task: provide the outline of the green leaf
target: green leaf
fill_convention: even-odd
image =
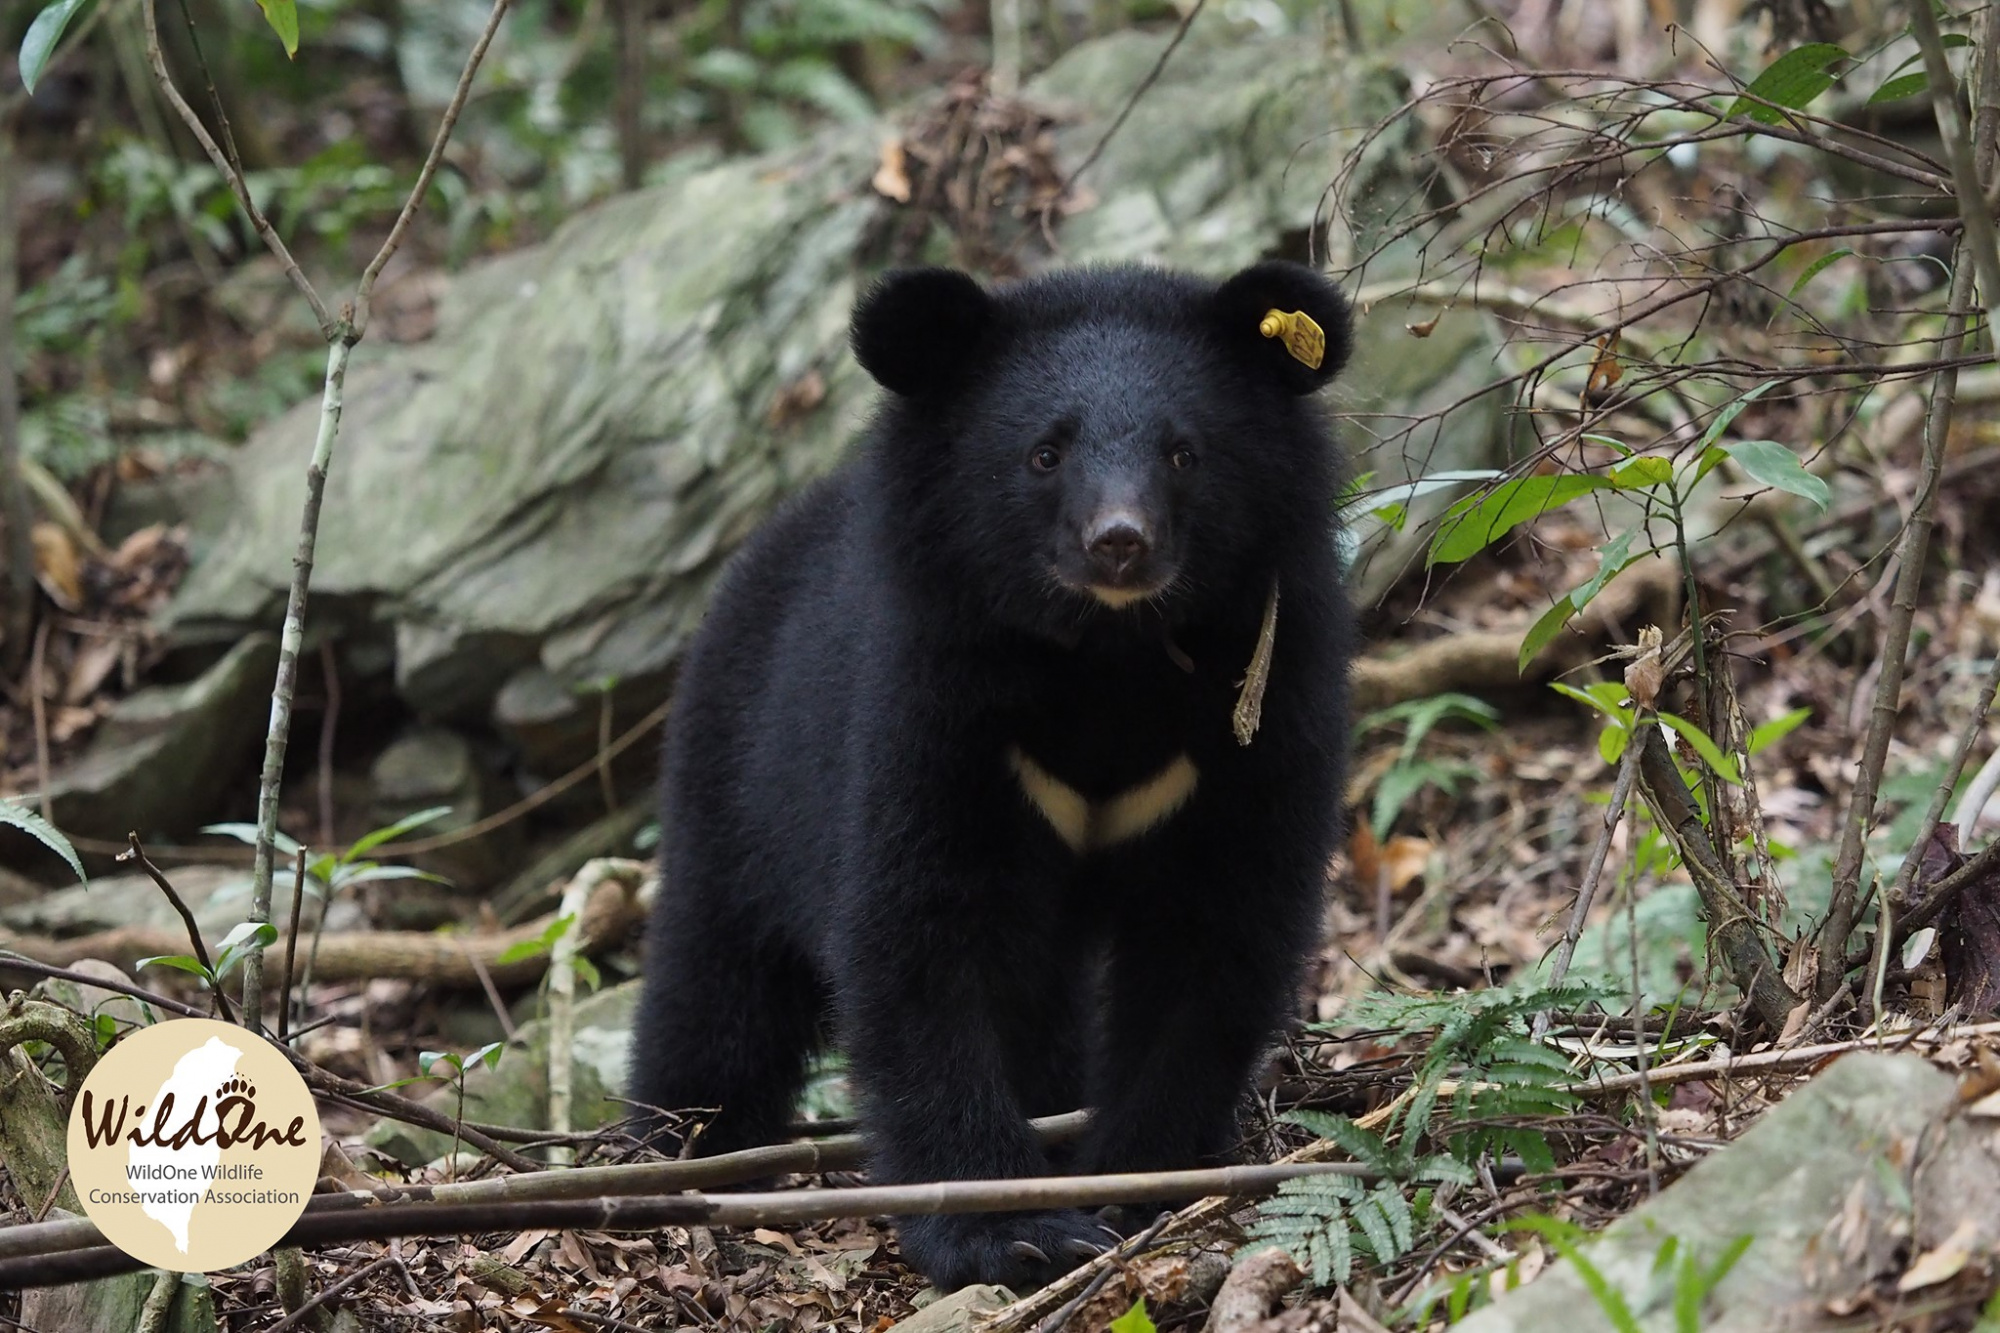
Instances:
[[[57,0],[41,11],[30,26],[22,44],[19,55],[19,72],[24,87],[31,94],[54,54],[60,39],[70,22],[89,0]]]
[[[464,1059],[467,1064],[478,1062],[484,1063],[489,1070],[496,1067],[504,1051],[505,1042],[493,1042],[485,1045],[469,1053]]]
[[[80,881],[87,886],[88,882],[81,862],[71,843],[60,831],[28,806],[24,801],[0,800],[0,826],[15,828],[40,842],[63,858]]]
[[[452,806],[436,806],[417,812],[389,825],[366,834],[355,842],[348,850],[342,860],[353,860],[409,831],[442,818],[452,812]]]
[[[1388,503],[1377,507],[1368,511],[1368,516],[1375,518],[1393,531],[1399,533],[1403,531],[1407,523],[1408,513],[1406,507],[1400,504]]]
[[[1582,689],[1560,682],[1552,682],[1551,689],[1601,713],[1619,725],[1630,727],[1632,711],[1622,705],[1627,693],[1621,682],[1596,682]]]
[[[1637,490],[1672,482],[1673,466],[1671,459],[1653,456],[1635,458],[1613,470],[1610,476],[1613,485],[1622,490]]]
[[[1724,754],[1712,739],[1695,724],[1678,716],[1664,712],[1659,714],[1660,720],[1687,741],[1700,757],[1719,778],[1731,785],[1740,785],[1741,777],[1733,758]]]
[[[1909,74],[1890,79],[1882,84],[1867,100],[1866,104],[1871,106],[1913,96],[1928,90],[1928,75],[1922,71]]]
[[[337,869],[332,876],[332,887],[337,890],[360,884],[399,880],[414,880],[449,885],[450,880],[436,874],[405,866],[384,866],[369,861]]]
[[[295,0],[257,0],[269,25],[281,40],[288,58],[295,57],[299,42],[299,22]]]
[[[1640,557],[1631,556],[1629,549],[1636,533],[1628,530],[1599,549],[1599,569],[1590,579],[1560,599],[1532,625],[1522,641],[1517,668],[1521,674],[1545,646],[1555,639],[1568,622],[1594,598],[1610,580]]]
[[[1416,793],[1431,785],[1436,785],[1447,794],[1454,792],[1462,778],[1475,771],[1463,761],[1437,760],[1402,761],[1390,768],[1378,781],[1371,813],[1371,828],[1378,840],[1386,837],[1403,805]]]
[[[495,959],[495,966],[507,966],[523,960],[539,956],[549,951],[550,943],[544,938],[520,940],[503,950]]]
[[[1554,640],[1579,610],[1571,593],[1557,600],[1531,627],[1523,639],[1518,657],[1517,671],[1522,674],[1541,650]]]
[[[1788,299],[1795,298],[1804,287],[1822,271],[1839,260],[1854,254],[1852,248],[1842,247],[1828,253],[1813,261],[1793,284],[1786,295]]]
[[[276,927],[268,922],[245,921],[238,924],[227,933],[219,945],[219,951],[261,946],[267,947],[276,942],[278,935]]]
[[[258,949],[271,947],[279,937],[276,927],[269,923],[243,922],[230,931],[217,950],[215,960],[215,975],[218,980],[229,975],[245,956]]]
[[[1804,107],[1832,86],[1838,76],[1827,71],[1834,65],[1849,58],[1849,53],[1839,46],[1827,43],[1809,43],[1787,52],[1763,70],[1747,87],[1746,94],[1733,103],[1725,114],[1729,117],[1745,115],[1760,123],[1777,124],[1783,119],[1779,108],[1796,109]]]
[[[1602,476],[1574,473],[1525,477],[1505,482],[1482,495],[1469,496],[1453,505],[1441,518],[1427,557],[1427,564],[1453,563],[1470,558],[1516,527],[1585,494],[1610,487],[1614,483]]]
[[[455,1053],[429,1050],[419,1051],[418,1060],[419,1069],[424,1075],[432,1077],[449,1077],[435,1072],[438,1065],[446,1065],[454,1076],[463,1072],[465,1060]]]
[[[1754,756],[1795,729],[1811,715],[1812,710],[1809,706],[1792,710],[1753,729],[1746,742],[1747,752]]]
[[[202,965],[198,959],[185,955],[155,956],[138,959],[134,970],[141,970],[154,965],[164,966],[184,971],[213,983],[214,978],[208,969]]]
[[[257,826],[252,823],[215,823],[203,827],[200,832],[232,837],[246,844],[254,846],[257,840]],[[274,848],[287,857],[295,857],[301,845],[298,841],[279,831],[274,833]]]
[[[1830,504],[1830,489],[1825,481],[1807,471],[1795,453],[1783,444],[1770,440],[1753,440],[1727,446],[1723,449],[1751,479],[1760,483],[1804,498],[1824,512]]]
[[[1707,452],[1741,413],[1753,402],[1778,382],[1774,380],[1762,383],[1732,401],[1719,411],[1706,428],[1696,444],[1695,451],[1704,458],[1699,476],[1704,476],[1715,465],[1706,458]]]
[[[1150,1317],[1143,1296],[1123,1315],[1112,1321],[1109,1327],[1112,1333],[1156,1333],[1156,1326]]]
[[[1612,1285],[1602,1272],[1581,1250],[1573,1237],[1578,1234],[1573,1226],[1546,1217],[1524,1216],[1507,1223],[1510,1228],[1533,1231],[1543,1236],[1557,1253],[1569,1262],[1579,1278],[1617,1333],[1641,1333],[1641,1329],[1621,1291]]]

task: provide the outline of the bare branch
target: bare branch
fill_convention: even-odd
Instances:
[[[1823,1005],[1842,984],[1847,944],[1856,922],[1865,839],[1873,814],[1900,705],[1908,643],[1925,564],[1957,382],[1956,367],[1938,372],[1932,393],[1916,495],[1898,547],[1897,580],[1879,651],[1880,665],[1869,726],[1833,871],[1830,905],[1815,942],[1819,964],[1814,1000]],[[1968,229],[1957,250],[1947,316],[1947,359],[1955,359],[1963,348],[1973,294],[1973,268],[1965,252],[1971,239],[1972,224],[1968,218]],[[1926,0],[1912,8],[1925,8]]]
[[[2000,310],[2000,244],[1996,244],[1995,224],[1979,181],[1975,155],[1956,79],[1952,75],[1930,0],[1913,0],[1905,5],[1911,20],[1911,30],[1922,51],[1936,123],[1946,148],[1960,215],[1965,225],[1965,245],[1969,247],[1989,316]]]
[[[420,173],[380,250],[365,269],[355,293],[350,339],[358,340],[365,334],[373,288],[383,269],[398,250],[410,224],[422,204],[466,102],[472,84],[511,1],[495,0],[485,27],[467,59],[451,99],[443,115]]]
[[[280,237],[253,200],[244,177],[179,92],[166,65],[157,28],[156,0],[142,0],[142,13],[148,59],[162,93],[201,146],[219,173],[224,177],[244,214],[310,307],[323,335],[331,342],[340,336],[340,327]]]
[[[214,974],[214,966],[193,913],[163,873],[147,856],[136,832],[128,832],[128,850],[114,858],[120,862],[136,862],[161,891],[182,920],[195,957],[211,978],[215,1000],[227,1021],[235,1022],[235,1018],[226,996]]]

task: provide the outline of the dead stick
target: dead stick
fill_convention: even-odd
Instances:
[[[1635,734],[1628,738],[1610,800],[1603,815],[1601,828],[1562,939],[1558,944],[1551,968],[1549,986],[1559,985],[1565,978],[1586,918],[1591,907],[1613,838],[1634,784],[1643,747],[1642,739],[1653,725],[1649,717],[1635,718]],[[1539,1042],[1548,1031],[1550,1015],[1545,1011],[1535,1017],[1531,1038]]]
[[[1859,885],[1867,831],[1871,823],[1900,706],[1905,663],[1940,485],[1942,461],[1949,439],[1958,372],[1949,368],[1938,373],[1933,388],[1914,503],[1897,550],[1898,574],[1880,648],[1881,665],[1866,735],[1834,865],[1830,903],[1815,942],[1820,967],[1813,997],[1817,1004],[1830,999],[1844,978],[1846,950],[1859,911]],[[1957,247],[1949,298],[1943,351],[1948,359],[1958,356],[1965,344],[1973,293],[1974,266],[1965,262],[1970,247],[1970,230]]]
[[[136,862],[158,887],[183,921],[194,955],[210,979],[213,994],[226,1020],[234,1023],[235,1018],[221,986],[220,978],[215,976],[212,960],[206,948],[194,915],[166,877],[147,856],[135,831],[128,831],[128,848],[114,859],[120,862]]]
[[[1643,1080],[1638,1073],[1617,1075],[1593,1081],[1568,1084],[1568,1091],[1578,1096],[1593,1097],[1639,1091],[1643,1083],[1655,1087],[1758,1073],[1769,1073],[1807,1067],[1844,1054],[1875,1047],[1872,1039],[1814,1045],[1685,1064],[1658,1066],[1646,1072]],[[1954,1027],[1929,1034],[1929,1039],[1938,1041],[2000,1034],[2000,1021],[1976,1025]]]
[[[1197,1197],[1238,1198],[1268,1194],[1285,1180],[1314,1175],[1344,1175],[1373,1180],[1381,1173],[1356,1162],[1225,1167],[1165,1172],[966,1181],[744,1194],[671,1194],[470,1204],[384,1203],[370,1196],[335,1195],[339,1206],[309,1211],[277,1245],[300,1247],[403,1236],[475,1235],[535,1228],[646,1231],[670,1225],[754,1227],[884,1215],[921,1216],[1076,1207]],[[65,1240],[87,1234],[68,1221],[4,1229],[12,1252],[28,1251],[28,1257],[0,1259],[0,1287],[53,1285],[78,1279],[58,1271],[61,1253],[40,1243],[50,1228],[62,1228]],[[95,1256],[97,1246],[66,1253]],[[141,1265],[122,1256],[127,1272]]]
[[[400,1265],[402,1261],[394,1255],[387,1255],[363,1267],[323,1289],[271,1327],[267,1333],[280,1333],[299,1326],[311,1313],[384,1268]]]

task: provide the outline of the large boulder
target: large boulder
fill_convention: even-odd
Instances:
[[[889,124],[835,129],[802,150],[690,170],[674,182],[614,199],[568,222],[546,244],[485,263],[449,284],[432,339],[416,346],[361,345],[354,359],[321,522],[312,603],[315,624],[347,638],[351,659],[392,660],[397,691],[422,714],[492,726],[505,736],[594,737],[599,690],[615,686],[626,710],[656,695],[698,619],[724,558],[785,494],[832,466],[860,425],[872,389],[846,349],[846,320],[893,204],[871,188]],[[1331,59],[1311,43],[1245,37],[1216,21],[1190,39],[1081,181],[1098,202],[1059,224],[1062,262],[1155,260],[1222,274],[1267,253],[1352,259],[1364,248],[1322,205],[1338,166],[1405,97],[1404,79],[1388,64]],[[183,640],[275,623],[282,606],[318,405],[309,401],[258,432],[232,464],[235,502],[197,536],[197,563],[169,616]],[[1417,341],[1404,332],[1409,306],[1364,319],[1362,354],[1336,398],[1346,411],[1400,421],[1490,370],[1495,344],[1476,315],[1457,320],[1474,337]],[[1159,57],[1165,35],[1125,33],[1077,48],[1033,83],[1027,96],[1059,113],[1058,161],[1081,163]],[[1363,152],[1351,196],[1364,202],[1423,199],[1414,122],[1404,120]],[[1500,433],[1490,411],[1423,455],[1423,469],[1490,464]],[[1411,449],[1360,464],[1386,483],[1402,477]],[[1364,421],[1349,436],[1363,443],[1381,433]]]

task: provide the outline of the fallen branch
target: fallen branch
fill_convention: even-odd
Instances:
[[[756,1227],[886,1215],[912,1216],[1093,1207],[1198,1196],[1230,1200],[1269,1194],[1284,1180],[1313,1175],[1344,1175],[1373,1179],[1380,1173],[1353,1161],[1300,1163],[1109,1175],[968,1181],[727,1195],[682,1194],[619,1196],[496,1203],[385,1203],[368,1194],[326,1196],[336,1204],[310,1209],[277,1245],[286,1248],[415,1236],[473,1235],[534,1229],[647,1231],[670,1225]],[[59,1251],[46,1248],[55,1227],[64,1241],[84,1235],[73,1220],[0,1229],[18,1258],[0,1259],[0,1288],[49,1286],[132,1271],[143,1266],[135,1259],[105,1245]]]
[[[327,934],[322,940],[313,976],[321,982],[397,978],[463,988],[479,987],[479,968],[483,966],[497,985],[519,985],[539,979],[549,962],[546,950],[502,963],[499,959],[513,946],[541,938],[557,918],[555,913],[507,930],[478,935],[437,931],[362,931]],[[61,940],[0,930],[0,948],[59,968],[85,959],[98,958],[129,968],[141,958],[185,951],[187,938],[171,929],[132,925]],[[591,953],[625,942],[644,916],[636,895],[642,874],[637,863],[628,863],[596,885],[573,927],[579,952]]]
[[[856,1133],[821,1141],[771,1145],[703,1158],[546,1171],[435,1185],[389,1185],[317,1194],[306,1205],[307,1216],[356,1207],[417,1203],[462,1206],[661,1195],[702,1189],[780,1174],[814,1174],[857,1168],[865,1163],[866,1144]],[[36,1227],[0,1227],[0,1261],[92,1247],[102,1238],[89,1218],[75,1218]],[[1087,1125],[1087,1112],[1077,1111],[1030,1121],[1039,1142],[1051,1147],[1076,1139]]]
[[[1879,1049],[1884,1043],[1884,1037],[1870,1036],[1852,1040],[1730,1056],[1714,1060],[1659,1066],[1646,1071],[1569,1084],[1566,1090],[1577,1096],[1596,1097],[1640,1091],[1644,1087],[1658,1087],[1707,1080],[1808,1068],[1855,1051]],[[1903,1035],[1888,1043],[1893,1049],[1965,1038],[2000,1035],[2000,1021]]]

